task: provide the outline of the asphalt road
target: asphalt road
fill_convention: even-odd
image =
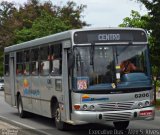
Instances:
[[[155,120],[151,121],[134,121],[130,122],[130,124],[126,133],[120,131],[120,132],[115,129],[114,129],[112,124],[105,125],[95,124],[90,124],[78,126],[71,127],[71,130],[67,131],[60,131],[55,128],[54,120],[44,117],[36,115],[31,115],[33,116],[23,119],[19,118],[18,113],[16,108],[10,107],[11,106],[4,102],[4,95],[3,91],[0,91],[0,117],[3,118],[10,120],[17,123],[18,124],[25,126],[32,129],[36,129],[45,133],[48,133],[48,135],[54,134],[55,135],[60,135],[58,134],[65,135],[79,135],[84,134],[82,135],[94,134],[135,134],[139,134],[143,133],[147,131],[147,133],[149,132],[153,133],[154,131],[154,135],[156,135],[156,133],[160,135],[160,130],[158,130],[160,127],[160,111],[157,111],[156,114]],[[136,129],[141,129],[141,130],[134,130]],[[142,129],[146,129],[144,130],[143,131]],[[151,131],[149,130],[152,129]]]

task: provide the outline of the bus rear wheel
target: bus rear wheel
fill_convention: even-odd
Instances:
[[[22,100],[20,94],[18,97],[17,104],[18,112],[20,117],[22,118],[26,117],[26,113],[23,109],[23,105]]]
[[[62,130],[67,130],[68,128],[68,127],[67,123],[66,123],[62,121],[61,120],[61,113],[60,108],[58,103],[57,101],[55,108],[55,124],[57,129]]]
[[[116,129],[120,129],[125,130],[129,125],[129,121],[120,121],[116,122],[113,122],[114,126]]]

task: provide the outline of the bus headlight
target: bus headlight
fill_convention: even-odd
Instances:
[[[87,110],[88,105],[87,107],[86,103],[84,106],[83,104],[83,109],[86,110]]]
[[[140,108],[144,107],[142,102],[139,102],[138,104],[138,108]]]
[[[145,101],[145,106],[149,106],[150,104],[150,102],[149,101]]]
[[[94,104],[93,106],[92,104],[90,107],[90,110],[94,110],[95,108]]]

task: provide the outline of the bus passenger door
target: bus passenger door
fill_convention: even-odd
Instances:
[[[69,122],[70,122],[71,119],[70,114],[71,113],[70,110],[70,102],[69,98],[70,96],[69,91],[70,93],[69,88],[68,72],[68,51],[70,47],[71,49],[71,44],[70,40],[66,40],[68,41],[65,41],[61,44],[63,45],[62,54],[62,76],[63,80],[62,81],[62,94],[63,96],[62,100],[63,98],[62,104],[63,102],[64,111],[62,113],[62,120],[64,117],[64,121]]]
[[[15,91],[15,78],[16,80],[15,75],[16,75],[15,72],[15,60],[14,53],[11,53],[10,56],[10,61],[9,59],[10,65],[9,63],[10,67],[10,81],[11,95],[11,105],[14,106],[16,105]]]

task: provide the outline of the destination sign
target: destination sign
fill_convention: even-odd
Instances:
[[[120,40],[120,34],[98,34],[98,39],[99,41],[112,40]]]
[[[101,30],[85,31],[78,31],[74,33],[74,42],[75,44],[79,44],[96,43],[103,43],[107,42],[105,43],[112,42],[110,43],[115,42],[147,42],[147,38],[145,32],[141,30],[127,30],[124,29],[120,30]]]

